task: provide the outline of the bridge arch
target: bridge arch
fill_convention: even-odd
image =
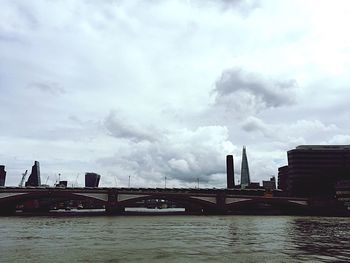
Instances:
[[[277,211],[285,213],[289,211],[294,211],[292,212],[298,211],[302,212],[308,205],[306,201],[291,200],[287,199],[267,198],[262,197],[258,198],[254,197],[252,198],[246,197],[231,203],[227,204],[227,209],[232,212],[237,211],[249,211],[253,213],[256,211],[266,210],[268,207],[270,211]]]
[[[152,200],[156,199],[161,200],[170,201],[182,206],[187,209],[196,211],[204,209],[213,208],[216,206],[216,202],[211,201],[204,198],[198,198],[191,196],[178,194],[170,194],[160,193],[158,194],[139,194],[141,195],[133,194],[118,194],[116,199],[118,206],[123,207],[128,207],[128,205],[132,205],[140,201]]]
[[[14,211],[19,206],[25,204],[29,202],[34,202],[38,203],[37,206],[41,205],[43,210],[48,209],[53,204],[58,202],[73,201],[79,200],[80,201],[92,201],[96,203],[105,204],[108,200],[108,194],[88,193],[69,191],[61,191],[57,189],[51,189],[44,191],[25,191],[28,189],[24,188],[23,191],[9,192],[0,193],[0,210],[7,211]]]

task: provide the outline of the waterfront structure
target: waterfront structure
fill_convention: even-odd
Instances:
[[[85,187],[98,187],[101,176],[99,174],[93,173],[88,173],[90,172],[86,173],[85,174]]]
[[[262,189],[259,182],[250,182],[248,186],[244,187],[247,189]]]
[[[32,170],[30,175],[26,183],[25,182],[25,186],[39,186],[41,185],[40,170],[40,166],[38,161],[35,161],[33,167],[32,165]]]
[[[241,172],[241,188],[245,188],[249,186],[250,184],[250,176],[248,163],[246,151],[246,147],[244,145],[243,147],[242,155]]]
[[[5,167],[4,165],[0,165],[0,186],[5,186],[6,174]]]
[[[62,181],[61,179],[58,184],[58,185],[55,186],[58,187],[67,187],[68,185],[68,181],[64,180]]]
[[[295,149],[288,151],[288,167],[281,167],[279,175],[282,181],[285,179],[287,191],[289,196],[304,197],[334,198],[335,194],[335,186],[339,180],[350,180],[350,145],[304,145],[296,147]]]
[[[234,160],[232,155],[228,155],[226,156],[226,160],[227,178],[227,188],[229,189],[233,189],[235,187],[234,178]]]
[[[264,189],[269,190],[275,190],[276,188],[276,180],[274,176],[272,177],[271,177],[269,181],[262,181],[263,187]]]

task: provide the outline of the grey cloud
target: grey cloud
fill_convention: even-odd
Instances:
[[[239,12],[244,15],[248,14],[253,10],[259,7],[260,5],[259,1],[255,0],[209,0],[203,1],[193,0],[192,3],[194,3],[200,7],[204,6],[203,5],[203,4],[208,3],[216,6],[222,10],[222,11],[226,11],[235,10]]]
[[[265,135],[269,135],[271,132],[269,126],[260,119],[252,116],[249,116],[241,125],[242,129],[245,131],[249,132],[253,132],[258,131]]]
[[[254,112],[258,112],[264,109],[279,107],[296,103],[296,90],[297,86],[296,81],[292,80],[283,81],[277,80],[271,80],[265,79],[255,74],[249,73],[239,69],[230,70],[224,71],[220,77],[216,82],[214,91],[215,95],[215,104],[218,105],[222,104],[229,108],[232,107],[237,110],[244,111],[247,109]]]
[[[38,27],[39,23],[33,11],[31,9],[29,4],[29,6],[25,6],[18,4],[17,9],[21,18],[24,20],[25,24],[34,29]],[[23,4],[23,3],[24,2],[20,3]]]
[[[40,24],[37,17],[37,10],[36,8],[38,3],[32,3],[24,1],[19,1],[13,0],[15,1],[8,1],[7,7],[5,4],[7,12],[7,18],[11,19],[6,25],[6,27],[0,28],[0,30],[4,28],[12,32],[18,32],[29,29],[30,30],[34,30],[38,28]],[[12,22],[14,18],[17,22]]]
[[[14,43],[23,44],[24,42],[19,36],[11,32],[12,33],[0,32],[0,43],[1,41],[3,42]]]
[[[104,124],[108,131],[110,135],[115,136],[113,137],[128,139],[135,142],[146,141],[150,141],[152,142],[157,140],[159,135],[154,128],[150,127],[145,127],[140,124],[136,123],[132,123],[125,118],[120,115],[122,114],[115,111],[111,111],[104,121]]]
[[[247,13],[252,10],[258,7],[259,7],[259,5],[258,1],[254,0],[221,0],[222,5],[227,8],[234,8],[244,13]]]
[[[61,95],[66,93],[65,89],[55,82],[36,82],[29,84],[30,89],[31,88],[37,89],[43,92],[49,93],[53,95]]]

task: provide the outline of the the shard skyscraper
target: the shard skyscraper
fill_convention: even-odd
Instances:
[[[246,149],[244,145],[243,147],[242,156],[241,173],[241,188],[245,188],[250,185],[250,178],[248,162],[246,153]]]

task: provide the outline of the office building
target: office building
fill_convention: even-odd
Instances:
[[[263,187],[264,189],[269,190],[275,190],[276,188],[276,181],[275,177],[271,177],[269,181],[262,181]]]
[[[288,172],[288,165],[281,167],[278,168],[278,189],[285,191],[287,191]]]
[[[244,145],[243,147],[242,155],[241,172],[241,188],[245,188],[249,186],[250,184],[250,176],[248,163],[246,151],[246,147]]]
[[[85,173],[85,187],[98,187],[101,176],[99,174],[93,173]]]
[[[35,161],[33,167],[32,165],[32,170],[30,175],[26,183],[25,182],[25,186],[39,186],[41,185],[40,170],[40,166],[38,161]]]
[[[281,180],[280,187],[285,188],[284,183],[286,183],[287,192],[289,196],[312,197],[335,197],[335,186],[338,181],[350,179],[350,145],[303,145],[297,147],[295,149],[288,151],[288,168],[282,166],[279,170],[279,176]]]

